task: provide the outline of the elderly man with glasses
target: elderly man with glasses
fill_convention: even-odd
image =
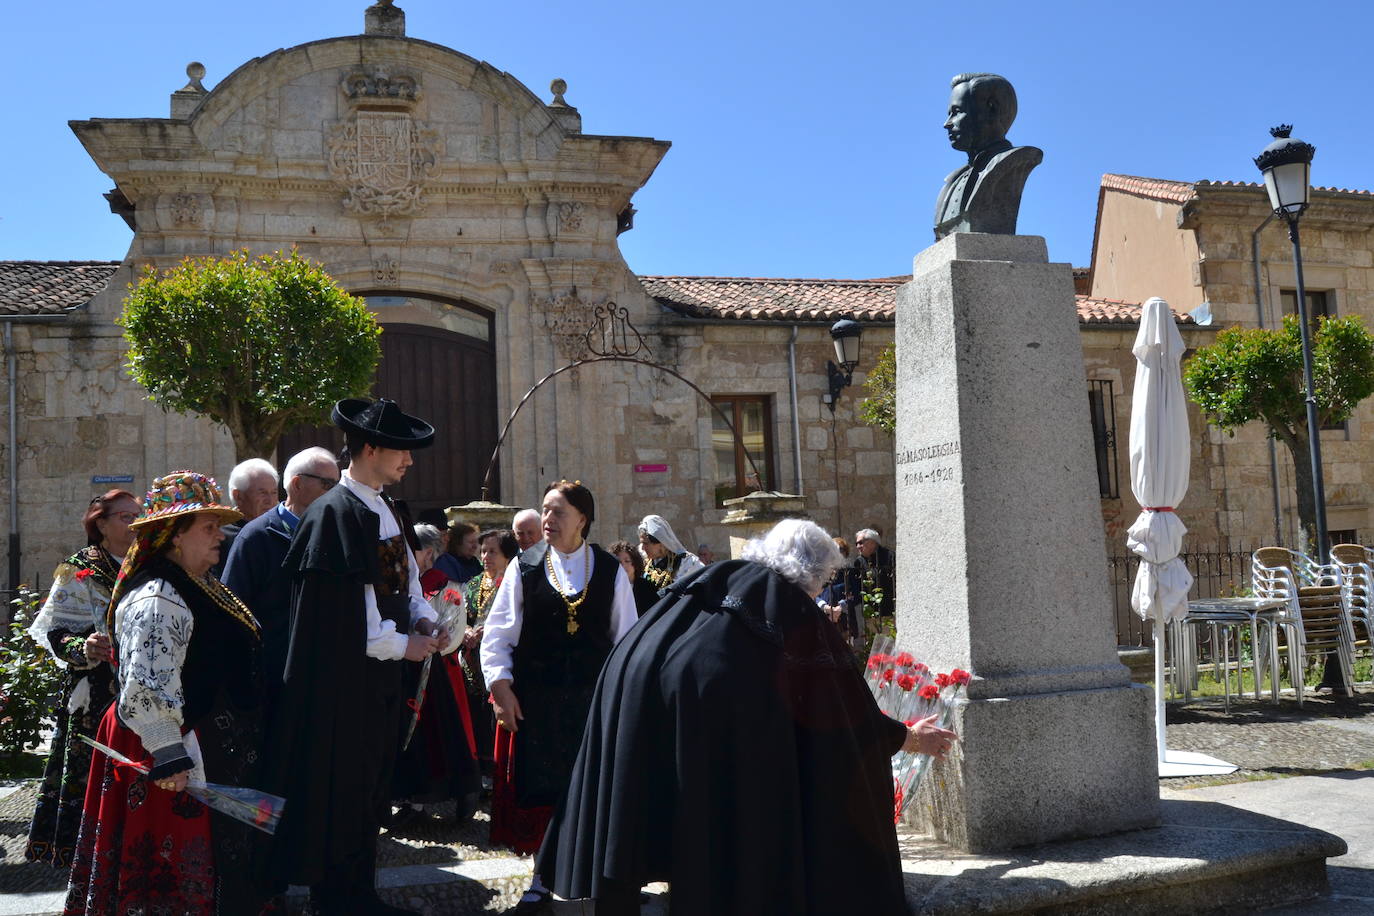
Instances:
[[[263,658],[270,703],[280,688],[287,651],[291,580],[282,566],[296,528],[307,507],[339,482],[340,474],[335,456],[325,448],[311,447],[296,454],[287,463],[283,477],[287,499],[245,524],[229,551],[222,580],[253,612],[263,627]]]
[[[882,597],[879,613],[883,618],[893,616],[895,605],[895,559],[891,550],[881,544],[879,533],[870,527],[856,532],[855,539],[858,554],[853,565],[859,576],[861,589],[866,593],[875,588],[881,589]]]

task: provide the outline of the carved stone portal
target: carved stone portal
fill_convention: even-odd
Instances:
[[[327,143],[330,175],[347,190],[342,204],[347,211],[367,216],[389,217],[413,215],[424,209],[423,189],[437,172],[443,143],[437,132],[425,128],[407,113],[391,111],[358,111],[331,131]]]

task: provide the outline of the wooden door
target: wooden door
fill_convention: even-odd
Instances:
[[[426,420],[436,428],[434,445],[414,453],[414,463],[400,484],[387,490],[395,499],[404,500],[412,518],[432,520],[436,512],[480,498],[482,480],[498,431],[494,351],[491,342],[451,331],[417,325],[385,324],[380,340],[382,353],[371,395],[394,399],[403,411]],[[277,452],[279,467],[298,451],[311,445],[322,445],[337,453],[343,446],[342,432],[332,427],[297,427],[284,434]],[[499,476],[494,473],[490,499],[499,499]]]

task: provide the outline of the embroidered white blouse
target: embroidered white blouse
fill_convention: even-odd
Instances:
[[[93,667],[88,663],[77,663],[54,652],[47,635],[54,629],[65,629],[77,634],[91,628],[100,633],[106,632],[105,617],[111,595],[93,576],[77,577],[76,568],[64,562],[54,572],[53,585],[45,602],[28,631],[31,638],[54,657],[61,668],[71,666],[79,669]]]
[[[500,680],[512,680],[512,654],[520,639],[523,619],[523,593],[518,565],[513,561],[508,567],[487,614],[480,653],[482,671],[488,686]],[[570,554],[564,554],[550,546],[549,552],[558,582],[565,594],[575,595],[586,586],[589,575],[590,547],[585,541],[582,546]],[[631,584],[623,567],[617,569],[611,613],[611,635],[613,642],[618,642],[637,622],[638,616]],[[548,570],[546,565],[542,573],[548,578]]]
[[[364,600],[367,618],[367,656],[383,660],[398,660],[403,658],[408,644],[408,636],[396,632],[395,622],[381,619],[373,587],[369,584],[364,587]],[[341,483],[366,504],[380,519],[380,538],[385,541],[402,533],[394,514],[383,499],[380,491],[358,481],[345,470],[341,476]],[[407,553],[409,572],[409,602],[412,625],[421,618],[437,622],[437,612],[425,599],[419,582],[418,565],[407,543]]]
[[[205,782],[199,748],[192,733],[182,737],[184,698],[181,675],[193,629],[193,614],[175,588],[162,578],[153,578],[122,598],[115,612],[114,631],[119,653],[116,671],[118,715],[139,737],[145,748],[158,763],[186,754],[195,764],[189,777],[193,783]]]

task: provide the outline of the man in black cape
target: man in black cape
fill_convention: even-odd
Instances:
[[[302,519],[284,564],[292,577],[290,633],[284,680],[267,750],[273,789],[287,800],[267,870],[269,881],[310,886],[317,914],[378,914],[410,912],[382,904],[375,891],[376,845],[381,823],[390,813],[391,775],[399,743],[404,700],[401,687],[402,659],[418,661],[445,645],[448,635],[433,629],[434,612],[420,595],[414,559],[404,535],[404,526],[381,488],[398,483],[411,463],[410,451],[431,445],[435,430],[422,420],[403,414],[392,400],[347,399],[336,404],[332,421],[343,430],[352,462],[338,485],[314,501]]]
[[[728,560],[674,584],[611,653],[601,675],[567,796],[550,826],[536,868],[562,898],[596,898],[598,914],[638,913],[638,890],[648,881],[669,881],[674,914],[905,914],[902,876],[895,832],[891,756],[903,747],[941,754],[955,737],[928,720],[912,731],[880,712],[840,634],[802,589],[760,563]]]

